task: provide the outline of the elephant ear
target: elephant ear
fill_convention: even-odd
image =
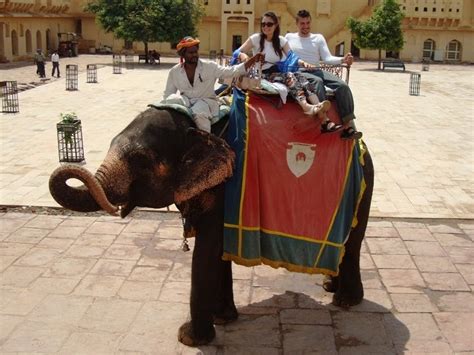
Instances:
[[[186,144],[187,148],[180,162],[177,172],[177,186],[175,192],[175,203],[179,204],[190,199],[211,188],[223,182],[233,174],[235,154],[224,140],[214,135],[191,128],[187,131]]]

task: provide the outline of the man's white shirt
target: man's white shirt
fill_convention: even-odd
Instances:
[[[313,65],[319,65],[321,61],[326,64],[342,64],[342,58],[340,57],[333,56],[330,52],[325,39],[321,34],[315,34],[311,33],[308,37],[300,37],[298,33],[287,33],[285,37],[288,41],[290,47],[298,56],[302,60]]]
[[[54,62],[59,62],[59,54],[55,53],[54,52],[51,56],[51,61]]]

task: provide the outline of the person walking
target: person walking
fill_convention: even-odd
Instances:
[[[59,55],[56,49],[51,56],[52,68],[52,73],[51,75],[53,78],[57,69],[57,78],[60,78],[59,59]]]
[[[41,77],[39,78],[44,78],[46,77],[45,72],[45,58],[41,50],[42,49],[37,49],[37,51],[35,55],[34,56],[34,61],[37,66],[37,74]]]

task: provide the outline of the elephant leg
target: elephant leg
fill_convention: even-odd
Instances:
[[[362,300],[364,295],[360,271],[360,252],[361,246],[365,233],[368,221],[372,196],[374,179],[372,161],[370,155],[366,153],[365,157],[364,176],[366,183],[366,189],[359,206],[358,215],[358,224],[351,232],[345,247],[345,253],[342,261],[340,267],[339,275],[325,280],[325,289],[331,292],[335,292],[333,299],[333,304],[342,307],[347,307],[359,304]]]
[[[214,316],[214,324],[226,324],[236,320],[238,317],[238,312],[235,305],[233,295],[232,265],[230,261],[225,261],[221,260],[222,265],[219,269],[221,272],[219,281],[220,285],[220,291],[218,295],[217,305]]]

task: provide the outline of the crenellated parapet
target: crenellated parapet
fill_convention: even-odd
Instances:
[[[51,15],[66,14],[71,9],[67,1],[54,1],[22,0],[16,0],[14,1],[6,0],[1,2],[0,3],[0,14],[6,14],[4,15],[15,14],[42,15]]]

